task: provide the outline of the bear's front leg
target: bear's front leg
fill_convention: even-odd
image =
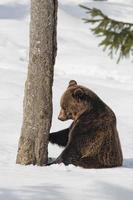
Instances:
[[[77,162],[80,158],[79,154],[76,149],[75,146],[74,146],[70,144],[64,149],[64,150],[57,158],[57,159],[52,162],[48,163],[47,165],[57,164],[64,163],[66,165],[72,164],[77,165],[76,162],[77,164]]]
[[[47,165],[48,166],[49,166],[53,164],[59,164],[63,162],[63,158],[62,160],[61,156],[60,156],[53,161],[48,162]]]
[[[49,142],[51,142],[53,144],[57,144],[57,145],[65,147],[67,145],[69,134],[69,128],[59,131],[55,132],[49,134]]]

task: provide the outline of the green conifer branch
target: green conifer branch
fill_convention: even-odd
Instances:
[[[104,51],[107,50],[109,51],[109,56],[114,57],[112,56],[118,52],[119,54],[117,62],[118,62],[123,58],[125,57],[126,58],[133,54],[133,24],[131,23],[124,22],[118,21],[115,20],[110,18],[106,15],[100,10],[96,8],[92,8],[92,9],[82,5],[79,6],[81,7],[87,11],[86,13],[90,16],[89,17],[83,19],[85,23],[89,23],[93,25],[93,29],[92,27],[91,30],[96,36],[101,37],[102,37],[102,41],[100,42],[99,46],[102,46]]]

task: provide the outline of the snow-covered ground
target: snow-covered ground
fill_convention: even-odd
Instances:
[[[22,108],[24,84],[26,77],[28,58],[29,12],[29,1],[25,0],[0,0],[0,123],[0,131],[1,135],[0,140],[0,200],[48,200],[52,199],[59,200],[70,200],[74,199],[81,200],[119,200],[133,200],[133,125],[132,121],[133,117],[133,64],[131,60],[125,60],[120,62],[117,66],[116,59],[112,60],[97,46],[99,40],[93,36],[89,29],[88,25],[83,23],[82,19],[85,15],[84,11],[77,5],[82,3],[91,7],[96,7],[102,9],[105,13],[114,18],[132,22],[133,20],[133,0],[112,0],[99,2],[86,0],[62,0],[59,2],[58,25],[58,54],[56,62],[53,92],[54,94],[54,110],[52,130],[58,130],[67,126],[71,122],[61,122],[56,119],[59,111],[59,103],[60,97],[67,86],[69,80],[74,78],[78,82],[92,89],[115,111],[118,121],[118,128],[124,156],[124,163],[123,167],[111,169],[84,169],[72,166],[56,165],[48,167],[25,166],[15,165],[18,141],[20,135],[20,131],[22,123]],[[63,150],[56,146],[49,144],[49,156],[55,157]]]

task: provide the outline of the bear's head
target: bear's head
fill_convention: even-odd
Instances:
[[[87,110],[88,110],[88,112],[93,108],[94,104],[98,98],[96,94],[89,89],[85,87],[78,85],[76,81],[75,80],[71,80],[69,83],[68,87],[64,93],[61,98],[60,104],[61,108],[58,118],[59,120],[64,121],[71,119],[74,120],[78,119],[78,118],[81,114]]]

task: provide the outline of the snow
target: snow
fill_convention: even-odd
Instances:
[[[110,16],[114,18],[132,22],[133,18],[133,0],[111,0],[100,2],[85,0],[62,0],[59,2],[58,25],[58,54],[56,62],[53,92],[54,94],[54,108],[53,121],[51,131],[55,131],[68,126],[71,122],[60,122],[57,118],[59,110],[59,103],[60,97],[67,86],[69,80],[74,79],[78,82],[92,89],[115,111],[117,117],[119,134],[121,140],[124,157],[124,162],[123,167],[111,169],[84,169],[70,165],[66,167],[63,164],[46,167],[28,166],[21,166],[15,164],[16,155],[19,136],[22,123],[22,113],[23,93],[27,70],[28,59],[29,15],[29,1],[25,0],[1,0],[0,3],[0,92],[0,130],[1,134],[0,143],[0,200],[49,200],[54,199],[69,200],[73,199],[82,200],[119,200],[133,200],[133,136],[132,132],[133,128],[132,120],[133,116],[133,64],[131,59],[122,61],[116,65],[116,57],[112,60],[108,58],[107,53],[102,51],[98,46],[99,39],[94,37],[90,31],[88,25],[83,23],[82,18],[86,16],[84,10],[77,6],[83,4],[92,7],[96,7],[101,9]],[[55,145],[49,145],[49,156],[57,157],[62,150]]]

